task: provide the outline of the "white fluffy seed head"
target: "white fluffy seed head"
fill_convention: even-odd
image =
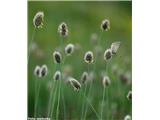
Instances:
[[[125,120],[131,120],[131,116],[130,115],[126,115],[124,119]]]
[[[56,51],[53,53],[53,58],[55,63],[58,64],[60,64],[62,60],[62,56],[60,52]]]
[[[36,28],[42,28],[44,19],[44,13],[42,11],[38,11],[40,12],[37,12],[33,19],[33,24],[35,27]]]
[[[112,54],[116,54],[120,46],[121,42],[115,42],[111,44],[111,46]]]
[[[102,21],[101,25],[101,29],[104,31],[108,31],[110,28],[110,21],[107,19],[106,19]]]
[[[132,100],[132,91],[129,91],[127,95],[127,99],[130,100]]]
[[[44,77],[48,74],[48,70],[47,65],[46,66],[45,64],[41,66],[41,77]]]
[[[34,70],[34,75],[37,77],[41,77],[41,67],[37,65]]]
[[[64,22],[63,22],[59,25],[58,29],[58,33],[61,35],[59,36],[66,37],[68,36],[68,27],[66,23]]]
[[[89,51],[85,53],[84,57],[84,61],[89,64],[92,63],[93,63],[94,60],[93,53],[92,51]]]
[[[108,76],[104,76],[102,82],[104,87],[106,87],[110,85],[111,83],[111,81],[109,77]]]
[[[107,61],[111,59],[112,57],[112,50],[111,49],[107,49],[104,53],[104,60]]]
[[[74,52],[74,45],[70,43],[71,44],[68,44],[65,48],[65,53],[68,57],[69,56]]]
[[[70,78],[69,76],[68,81],[70,84],[74,89],[74,91],[79,91],[81,87],[81,84],[75,79],[71,77]]]
[[[60,71],[56,71],[53,77],[53,79],[57,81],[57,80],[61,80],[62,78],[61,72]]]
[[[82,76],[81,77],[81,82],[82,84],[86,84],[89,79],[89,74],[87,72],[83,72]]]

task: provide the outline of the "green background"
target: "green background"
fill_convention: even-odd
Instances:
[[[108,71],[109,69],[109,76],[111,80],[112,84],[107,89],[109,94],[105,102],[109,99],[109,108],[104,104],[104,114],[103,118],[106,119],[106,114],[109,114],[109,119],[118,120],[122,120],[126,114],[131,114],[132,108],[132,103],[125,98],[132,85],[125,85],[120,82],[119,77],[115,75],[112,71],[112,66],[117,65],[120,71],[128,72],[132,72],[132,6],[132,1],[106,2],[42,2],[28,1],[28,50],[31,43],[33,32],[34,31],[33,20],[34,15],[39,11],[44,11],[44,24],[42,29],[36,29],[35,34],[33,40],[36,48],[31,51],[28,64],[28,117],[33,117],[34,113],[35,89],[35,82],[36,78],[33,73],[35,66],[45,64],[48,66],[49,72],[47,76],[42,80],[37,80],[43,83],[42,84],[40,91],[38,102],[38,117],[46,117],[47,113],[48,101],[51,90],[48,86],[53,82],[52,77],[55,71],[55,65],[52,54],[53,54],[54,50],[61,46],[60,43],[61,38],[57,32],[58,27],[61,22],[67,23],[69,31],[69,35],[67,39],[62,43],[65,45],[69,43],[78,44],[82,48],[78,51],[75,51],[72,56],[66,58],[64,66],[62,66],[62,69],[69,65],[72,70],[72,76],[80,81],[81,74],[87,70],[88,65],[84,62],[83,57],[86,51],[90,50],[93,51],[96,45],[92,44],[90,40],[91,34],[95,33],[99,36],[102,35],[99,43],[104,53],[106,48],[109,48],[112,42],[117,41],[121,41],[121,46],[118,52],[112,59],[109,64]],[[59,118],[64,119],[81,119],[81,112],[83,101],[83,97],[81,97],[81,92],[84,92],[84,86],[82,86],[81,90],[78,92],[73,91],[73,89],[64,83],[62,85],[64,92],[65,105],[66,109],[65,118],[63,108],[62,99],[60,99],[60,111]],[[106,64],[103,58],[103,54],[95,60],[96,65],[95,74],[96,78],[93,82],[93,85],[91,91],[91,95],[88,97],[94,107],[99,114],[102,100],[102,95],[103,87],[101,83],[100,75],[101,71],[106,70]],[[106,18],[110,20],[110,30],[102,33],[100,27],[102,20]],[[87,115],[86,119],[97,119],[96,116],[90,107],[88,105]],[[89,71],[94,71],[94,64],[89,66]],[[53,114],[56,114],[55,109]],[[128,62],[126,64],[126,58]],[[56,103],[57,105],[57,98]]]

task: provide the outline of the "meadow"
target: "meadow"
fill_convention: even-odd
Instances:
[[[131,98],[127,96],[130,90],[132,92],[132,1],[98,2],[74,2],[36,1],[28,1],[28,79],[28,117],[49,118],[52,120],[116,120],[124,120],[126,115],[132,116],[132,102]],[[111,54],[111,59],[107,60],[104,59],[104,54],[106,50],[111,48],[112,43],[116,42],[120,42],[120,46],[115,54]],[[41,28],[36,28],[33,22],[34,17],[38,11],[44,12],[43,24]],[[47,67],[44,76],[38,77],[34,74],[36,66],[42,66],[44,65]],[[68,32],[65,38],[62,36],[58,29],[63,22],[66,24]],[[93,60],[91,63],[87,63],[84,58],[87,51],[91,51],[93,54]],[[70,43],[75,46],[72,55],[66,55],[65,48]],[[102,21],[108,19],[110,28],[104,31],[101,27]],[[61,55],[61,63],[56,63],[53,53],[57,50]],[[82,81],[82,75],[84,72],[88,73],[88,82],[84,83]],[[59,70],[62,75],[59,80],[55,80],[55,72]],[[75,87],[71,80],[71,77],[79,82],[81,86]],[[103,82],[104,76],[107,76],[111,83],[105,84]],[[39,70],[38,72],[35,74],[39,74]]]

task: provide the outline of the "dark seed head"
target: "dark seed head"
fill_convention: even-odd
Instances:
[[[53,54],[54,59],[55,63],[59,63],[57,64],[61,63],[62,56],[61,56],[60,52],[55,51]]]
[[[53,79],[57,81],[57,80],[61,80],[61,72],[60,71],[56,71],[54,75]]]
[[[89,80],[89,76],[87,72],[83,72],[82,77],[81,75],[81,80],[82,84],[84,84],[88,81],[86,80]]]
[[[112,58],[112,53],[111,49],[107,49],[104,54],[104,60],[108,61],[108,60]]]
[[[81,87],[81,85],[76,79],[72,78],[68,78],[68,80],[70,84],[74,89],[75,91],[79,91]]]
[[[111,82],[108,76],[104,76],[102,82],[104,87],[106,87],[110,85],[111,83]]]
[[[74,45],[72,44],[68,44],[65,48],[65,54],[69,56],[70,55],[74,52]]]
[[[46,65],[42,65],[41,70],[41,77],[45,77],[48,73],[48,69]]]
[[[92,63],[93,61],[93,52],[89,51],[85,53],[84,59],[86,63]]]
[[[107,31],[110,29],[110,24],[109,20],[106,19],[102,21],[101,28],[102,30]]]
[[[63,37],[67,37],[68,35],[68,28],[66,23],[63,22],[59,25],[58,30],[59,34]]]
[[[127,95],[127,99],[130,100],[132,100],[132,91],[129,91]]]
[[[37,65],[34,70],[34,75],[38,77],[42,77],[41,76],[40,72],[41,70],[40,66]]]
[[[34,15],[33,23],[36,28],[38,28],[42,27],[43,24],[44,14],[43,12],[39,12],[37,13],[36,13],[35,17]]]

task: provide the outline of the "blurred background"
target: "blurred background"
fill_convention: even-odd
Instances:
[[[65,48],[62,48],[69,43],[75,44],[76,48],[72,56],[66,57],[64,65],[62,67],[62,71],[67,74],[75,78],[79,81],[83,72],[87,71],[88,67],[83,59],[85,52],[89,50],[93,51],[94,55],[98,56],[93,64],[89,65],[89,71],[92,75],[93,82],[91,91],[88,97],[89,100],[99,115],[102,107],[104,111],[103,116],[104,119],[115,120],[122,120],[127,114],[131,115],[132,109],[132,103],[127,98],[128,91],[132,89],[132,27],[132,1],[100,2],[54,2],[50,1],[46,2],[42,2],[28,1],[28,48],[31,51],[28,64],[28,117],[34,117],[35,89],[35,80],[37,79],[33,74],[35,66],[45,64],[48,66],[49,74],[40,82],[42,82],[39,94],[37,116],[40,117],[47,117],[48,103],[50,95],[51,89],[51,85],[53,81],[53,76],[55,72],[55,65],[52,54],[55,50],[59,50],[63,53]],[[63,94],[61,94],[60,103],[60,110],[59,119],[68,119],[70,120],[81,119],[82,107],[84,103],[84,99],[81,95],[81,92],[84,92],[84,87],[83,84],[79,92],[76,92],[64,82],[62,84],[63,90]],[[106,73],[106,63],[103,59],[103,54],[106,49],[110,47],[112,43],[117,41],[121,41],[121,45],[116,55],[113,57],[108,66],[108,75],[111,80],[111,85],[107,88],[108,94],[103,105],[102,102],[103,89],[101,76]],[[39,29],[36,29],[32,44],[30,44],[32,39],[34,28],[33,21],[34,15],[39,11],[44,11],[44,17],[43,28]],[[68,26],[69,34],[68,38],[63,41],[64,46],[60,45],[60,41],[61,39],[57,31],[58,27],[61,22],[65,22]],[[110,30],[103,32],[100,28],[101,22],[105,19],[110,19]],[[89,105],[88,106],[86,115],[86,119],[97,119],[95,114]],[[53,117],[56,113],[56,106],[53,110]],[[54,103],[57,104],[57,98]],[[98,45],[97,46],[97,41],[100,41]],[[61,98],[65,98],[63,102]],[[65,104],[65,111],[64,108],[64,102]],[[87,86],[87,91],[89,88]]]

